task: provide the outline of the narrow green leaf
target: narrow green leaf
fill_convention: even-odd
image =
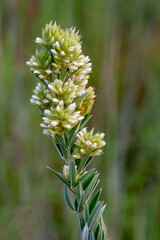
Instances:
[[[95,234],[95,239],[99,238],[98,237],[99,231],[100,229],[100,225],[98,224],[95,230],[94,236]]]
[[[80,198],[80,199],[78,203],[77,211],[80,212],[82,211],[85,200],[85,198],[84,193],[83,193]]]
[[[68,158],[67,152],[63,147],[61,144],[60,147],[63,157],[64,160],[67,160]]]
[[[106,206],[105,204],[97,213],[98,214],[95,214],[94,218],[91,225],[93,227],[96,223],[97,225],[97,221],[98,222],[100,218],[103,213],[104,210]],[[94,211],[94,210],[93,209],[93,211]],[[91,214],[92,216],[92,213]]]
[[[94,234],[92,230],[90,233],[90,235],[89,240],[95,240]]]
[[[89,212],[88,205],[89,204],[85,203],[85,212],[84,210],[85,216],[85,222],[88,222],[89,216]]]
[[[68,186],[69,186],[69,183],[68,182],[61,173],[57,172],[51,168],[47,166],[48,169],[57,177]]]
[[[82,174],[81,176],[76,182],[74,186],[76,187],[78,184],[78,183],[84,181],[89,175],[90,177],[90,175],[95,169],[96,168],[92,169]]]
[[[57,151],[62,159],[64,160],[61,149],[60,150],[60,146],[53,141],[52,141]]]
[[[91,150],[89,153],[88,151],[88,154],[84,157],[83,158],[80,164],[78,169],[78,173],[82,172],[81,171],[84,167],[86,163],[89,158],[89,157],[92,152]]]
[[[75,199],[74,205],[75,207],[76,212],[78,207],[78,202],[76,197]]]
[[[86,223],[81,234],[81,240],[88,240],[89,232],[88,226],[87,223]]]
[[[87,180],[81,185],[83,186],[83,190],[86,190],[92,180],[96,174],[96,172],[92,174],[87,178]]]
[[[65,183],[64,188],[64,193],[65,199],[69,207],[74,211],[75,211],[75,209],[72,204],[70,200],[70,198],[68,192],[67,186]]]
[[[97,240],[102,240],[103,232],[102,228],[100,228]]]
[[[80,212],[78,215],[80,226],[81,231],[82,231],[85,225],[82,214]]]
[[[96,192],[92,198],[89,205],[89,213],[91,213],[98,201],[101,193],[102,192],[102,188]]]
[[[75,174],[76,176],[75,167],[75,163],[72,161],[70,161],[69,164],[69,175],[71,186],[73,186],[75,182]]]
[[[76,100],[76,105],[77,107],[84,98],[85,98],[88,93],[87,91],[86,93],[85,93]]]
[[[91,228],[95,219],[99,213],[103,204],[103,202],[98,202],[92,212],[88,221],[89,228],[90,226]]]
[[[87,114],[87,116],[86,114],[84,118],[81,122],[80,129],[81,129],[85,126],[92,116],[92,115]]]
[[[86,201],[89,197],[90,195],[90,198],[94,189],[94,187],[96,184],[99,174],[96,174],[90,183],[86,191],[85,196]]]
[[[83,188],[81,182],[79,182],[77,189],[77,195],[78,199],[80,199],[82,195],[84,192],[83,193]]]
[[[74,128],[73,127],[69,133],[67,144],[67,148],[68,146],[69,148],[74,140],[75,136],[79,130],[80,125],[80,121]]]
[[[61,135],[57,134],[55,134],[55,136],[61,145],[66,149],[67,149],[66,145]]]
[[[86,168],[91,162],[95,157],[96,156],[91,156],[93,157],[89,157],[87,161],[88,162],[86,162],[84,167]]]
[[[103,237],[104,240],[107,239],[107,231],[103,218],[103,216],[101,216],[101,223],[104,235],[103,233],[104,236]]]

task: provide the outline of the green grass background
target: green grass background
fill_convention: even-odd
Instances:
[[[40,35],[42,27],[53,19],[64,28],[75,26],[82,36],[84,54],[89,55],[93,64],[93,72],[88,83],[95,87],[97,96],[93,111],[94,115],[88,127],[95,127],[96,131],[102,131],[106,133],[106,145],[103,155],[95,160],[93,164],[100,172],[100,185],[103,189],[102,197],[108,204],[104,214],[110,240],[160,240],[160,234],[160,2],[151,0],[41,0],[0,0],[0,240],[79,240],[78,219],[68,208],[63,198],[63,185],[44,167],[48,165],[60,172],[63,165],[52,144],[41,132],[40,124],[41,118],[38,110],[28,102],[37,81],[25,64],[34,51],[36,46],[34,39]]]

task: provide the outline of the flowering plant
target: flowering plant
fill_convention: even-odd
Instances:
[[[55,23],[50,22],[42,29],[42,38],[36,38],[36,42],[42,47],[39,51],[37,48],[35,53],[26,64],[30,66],[31,72],[38,78],[38,82],[30,101],[34,105],[38,106],[41,112],[43,121],[40,125],[43,129],[43,133],[49,137],[53,142],[60,156],[65,162],[62,174],[48,167],[49,170],[64,183],[64,193],[65,199],[69,207],[78,215],[81,233],[81,239],[86,240],[101,240],[106,239],[106,230],[102,215],[106,205],[103,205],[103,201],[99,200],[102,189],[95,191],[99,182],[98,177],[99,175],[95,169],[86,169],[94,158],[102,153],[102,149],[105,144],[103,132],[94,134],[94,128],[89,132],[85,126],[90,118],[90,114],[94,101],[95,95],[93,87],[87,87],[89,75],[92,69],[89,57],[82,54],[80,37],[74,28],[63,30]],[[74,203],[72,203],[70,196],[72,191],[74,198]]]

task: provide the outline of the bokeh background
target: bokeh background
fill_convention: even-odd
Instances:
[[[36,45],[33,40],[40,35],[42,27],[53,19],[64,28],[75,26],[82,36],[84,54],[89,55],[93,64],[93,72],[90,78],[89,84],[95,87],[97,96],[93,111],[94,116],[89,124],[89,128],[94,126],[97,131],[105,131],[107,144],[102,156],[96,159],[93,164],[100,172],[100,185],[103,189],[102,197],[108,204],[104,214],[110,240],[160,240],[160,2],[151,0],[39,0],[0,0],[0,240],[79,240],[78,219],[68,208],[63,198],[63,185],[45,168],[47,164],[58,171],[62,170],[63,163],[58,156],[52,144],[41,132],[40,124],[41,118],[38,109],[28,103],[37,81],[25,64],[35,50]]]

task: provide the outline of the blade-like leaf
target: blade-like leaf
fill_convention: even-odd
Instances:
[[[55,134],[56,139],[57,139],[62,146],[66,149],[67,149],[66,145],[61,135],[57,134]]]
[[[101,223],[104,235],[103,239],[105,239],[103,240],[107,239],[107,231],[103,218],[103,216],[101,216]]]
[[[104,210],[106,206],[105,204],[97,213],[94,217],[94,218],[91,225],[93,227],[96,223],[97,225],[97,223],[102,215]],[[94,211],[94,210],[93,209],[93,211]],[[92,213],[91,214],[92,216]]]
[[[94,190],[94,188],[96,184],[99,174],[96,174],[90,183],[86,191],[85,197],[86,201],[89,197],[91,197],[92,194]]]
[[[57,144],[53,141],[52,141],[57,151],[62,159],[64,160],[61,149],[60,148],[58,144]]]
[[[81,212],[85,201],[85,199],[84,192],[81,196],[79,201],[78,202],[77,212]]]
[[[91,213],[98,201],[101,193],[102,191],[102,187],[100,190],[95,193],[90,202],[89,207],[89,213]]]
[[[85,93],[76,100],[76,105],[77,107],[84,98],[85,98],[88,93],[87,91],[86,93]]]
[[[98,202],[94,209],[93,210],[88,221],[88,226],[91,227],[92,227],[93,223],[95,223],[95,221],[94,221],[97,216],[99,213],[103,204],[103,202]]]
[[[96,168],[92,169],[82,174],[81,176],[76,182],[74,186],[77,186],[79,182],[81,182],[85,180],[89,175],[90,177],[90,175],[95,169]]]
[[[89,157],[92,152],[91,150],[90,153],[89,151],[85,157],[84,156],[80,164],[78,169],[78,173],[82,172],[81,171],[84,167],[86,163],[89,158]]]
[[[95,240],[94,234],[92,230],[90,233],[90,235],[89,240]]]
[[[87,180],[81,185],[83,186],[83,190],[86,190],[92,180],[96,174],[96,172],[92,174],[87,178]]]
[[[72,161],[70,161],[69,164],[69,175],[71,186],[73,186],[75,182],[75,174],[76,176],[75,167],[75,163]]]
[[[73,127],[69,133],[67,143],[67,147],[70,147],[71,146],[73,141],[74,141],[75,136],[79,130],[80,125],[80,121],[74,128]]]
[[[92,115],[87,114],[87,116],[86,114],[84,118],[81,122],[80,129],[81,129],[85,126],[92,116]]]
[[[81,234],[81,240],[88,240],[89,232],[88,226],[86,222],[84,229],[83,227],[83,230]]]
[[[102,228],[100,228],[97,240],[102,240],[103,232]]]
[[[70,198],[68,192],[67,186],[65,183],[64,188],[64,193],[65,199],[69,207],[74,211],[75,211],[75,210],[70,200]]]
[[[69,183],[68,182],[61,173],[57,172],[51,168],[47,166],[48,169],[57,177],[68,186],[69,186]]]
[[[78,214],[80,226],[81,231],[82,231],[85,225],[82,214],[80,213]]]
[[[83,193],[83,188],[81,182],[79,182],[77,189],[77,195],[78,199],[80,199],[82,195],[84,192]]]
[[[95,230],[94,237],[95,235],[95,239],[99,238],[98,237],[99,232],[100,228],[100,225],[98,224]]]
[[[85,222],[88,222],[89,216],[89,212],[88,205],[89,204],[85,203],[85,212],[84,210],[85,216]]]

